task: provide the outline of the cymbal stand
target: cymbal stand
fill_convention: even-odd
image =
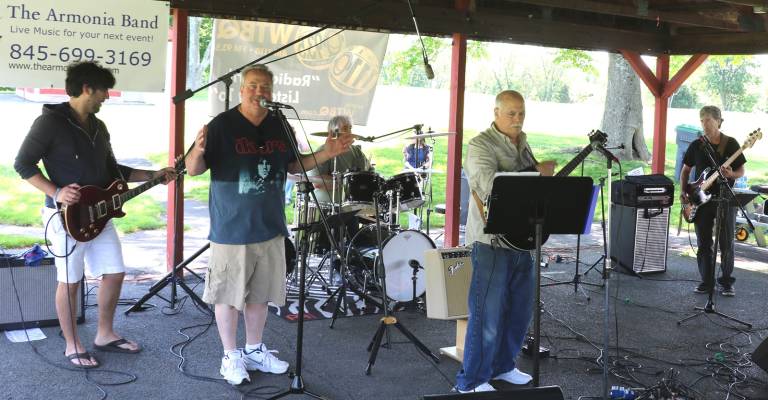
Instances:
[[[400,330],[403,335],[416,346],[416,348],[432,359],[435,363],[439,363],[439,357],[430,351],[421,341],[399,322],[390,308],[387,299],[385,270],[384,265],[380,222],[377,217],[377,244],[379,251],[374,267],[379,270],[379,278],[382,289],[382,299],[384,315],[380,320],[379,326],[367,348],[370,354],[368,363],[365,369],[365,374],[370,375],[379,350],[382,345],[383,336],[387,334],[387,341],[385,346],[390,347],[390,339],[389,326],[393,325]],[[379,204],[378,200],[381,193],[374,193],[374,206],[377,216],[379,211]]]
[[[329,272],[328,276],[330,281],[334,270],[333,262],[337,253],[332,247],[319,263],[317,269],[313,270],[309,268],[312,272],[311,276],[307,279],[307,288],[311,287],[315,280],[319,278],[323,283],[323,288],[330,294],[329,288],[333,282],[326,281],[321,272],[327,260],[329,267]],[[331,215],[337,215],[340,211],[340,203],[337,208],[336,198],[337,188],[339,187],[338,156],[333,158],[332,185],[330,192],[331,194]],[[343,239],[346,229],[343,227],[331,227],[333,233],[339,232],[339,246],[344,247]],[[327,187],[326,180],[323,178],[323,189],[327,193],[329,192]],[[338,138],[339,132],[338,127],[334,132],[335,138]],[[340,252],[337,256],[341,257]]]

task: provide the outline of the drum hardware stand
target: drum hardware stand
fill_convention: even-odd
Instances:
[[[712,202],[717,202],[717,207],[714,226],[714,236],[713,251],[710,272],[711,285],[708,292],[708,300],[704,307],[694,307],[699,311],[678,321],[678,326],[687,321],[699,316],[707,314],[714,314],[721,317],[743,325],[752,329],[752,325],[736,318],[717,311],[713,299],[716,283],[716,278],[717,256],[722,224],[724,223],[725,214],[729,205],[729,201],[726,197],[726,193],[730,193],[730,197],[742,211],[748,224],[754,229],[752,222],[746,214],[742,206],[738,201],[735,194],[729,185],[727,180],[720,170],[719,164],[715,160],[713,156],[715,151],[705,136],[701,136],[709,149],[710,150],[705,152],[709,158],[715,172],[718,176],[719,188],[719,196],[710,200]],[[721,255],[721,264],[722,262],[722,253]]]
[[[410,341],[423,353],[432,359],[435,363],[439,363],[439,357],[430,351],[421,341],[399,322],[390,308],[387,299],[385,270],[383,259],[383,253],[381,231],[378,217],[376,221],[377,229],[377,244],[379,252],[373,268],[380,270],[379,278],[382,289],[382,299],[384,315],[380,320],[380,324],[367,349],[370,354],[368,363],[365,369],[365,374],[370,375],[379,350],[382,345],[382,340],[385,333],[387,336],[387,342],[385,346],[389,347],[391,343],[389,329],[390,325],[394,325]],[[379,206],[378,199],[381,193],[377,192],[374,196],[374,206],[377,217],[379,212]]]

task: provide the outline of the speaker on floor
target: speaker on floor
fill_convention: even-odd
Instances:
[[[43,258],[38,266],[26,266],[23,259],[1,257],[0,262],[0,330],[8,330],[59,325],[55,305],[55,295],[58,284],[56,277],[56,268],[52,257]],[[83,323],[85,319],[85,310],[84,299],[85,291],[83,282],[80,284],[80,296],[77,296],[77,323]],[[18,300],[16,296],[18,292]]]
[[[766,338],[755,350],[752,354],[751,358],[757,365],[767,373],[768,373],[768,338]]]
[[[666,272],[668,241],[668,232],[670,213],[669,207],[659,208],[640,208],[612,203],[611,207],[610,222],[610,251],[611,259],[620,265],[619,271],[624,272],[621,268],[637,273]]]
[[[491,392],[470,393],[462,394],[457,393],[428,395],[423,396],[423,400],[516,400],[564,400],[564,394],[559,386],[544,386],[542,387],[523,388]]]

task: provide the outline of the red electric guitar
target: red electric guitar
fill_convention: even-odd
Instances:
[[[65,230],[75,239],[80,242],[90,241],[99,235],[108,221],[112,218],[120,218],[126,215],[121,208],[126,202],[149,189],[165,181],[165,176],[161,175],[129,190],[127,183],[122,180],[116,180],[105,189],[91,185],[83,186],[79,189],[80,199],[77,204],[61,206]],[[176,163],[175,169],[178,176],[184,173],[184,161],[181,157]]]

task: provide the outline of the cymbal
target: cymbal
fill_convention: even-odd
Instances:
[[[317,131],[319,132],[315,132],[308,134],[311,136],[322,137],[326,137],[328,136],[328,132],[324,131]],[[371,141],[369,138],[362,136],[354,134],[350,134],[357,140],[364,141]]]
[[[439,132],[441,133],[433,132],[427,132],[421,134],[408,136],[403,138],[404,139],[419,139],[430,138],[455,135],[455,132]]]

